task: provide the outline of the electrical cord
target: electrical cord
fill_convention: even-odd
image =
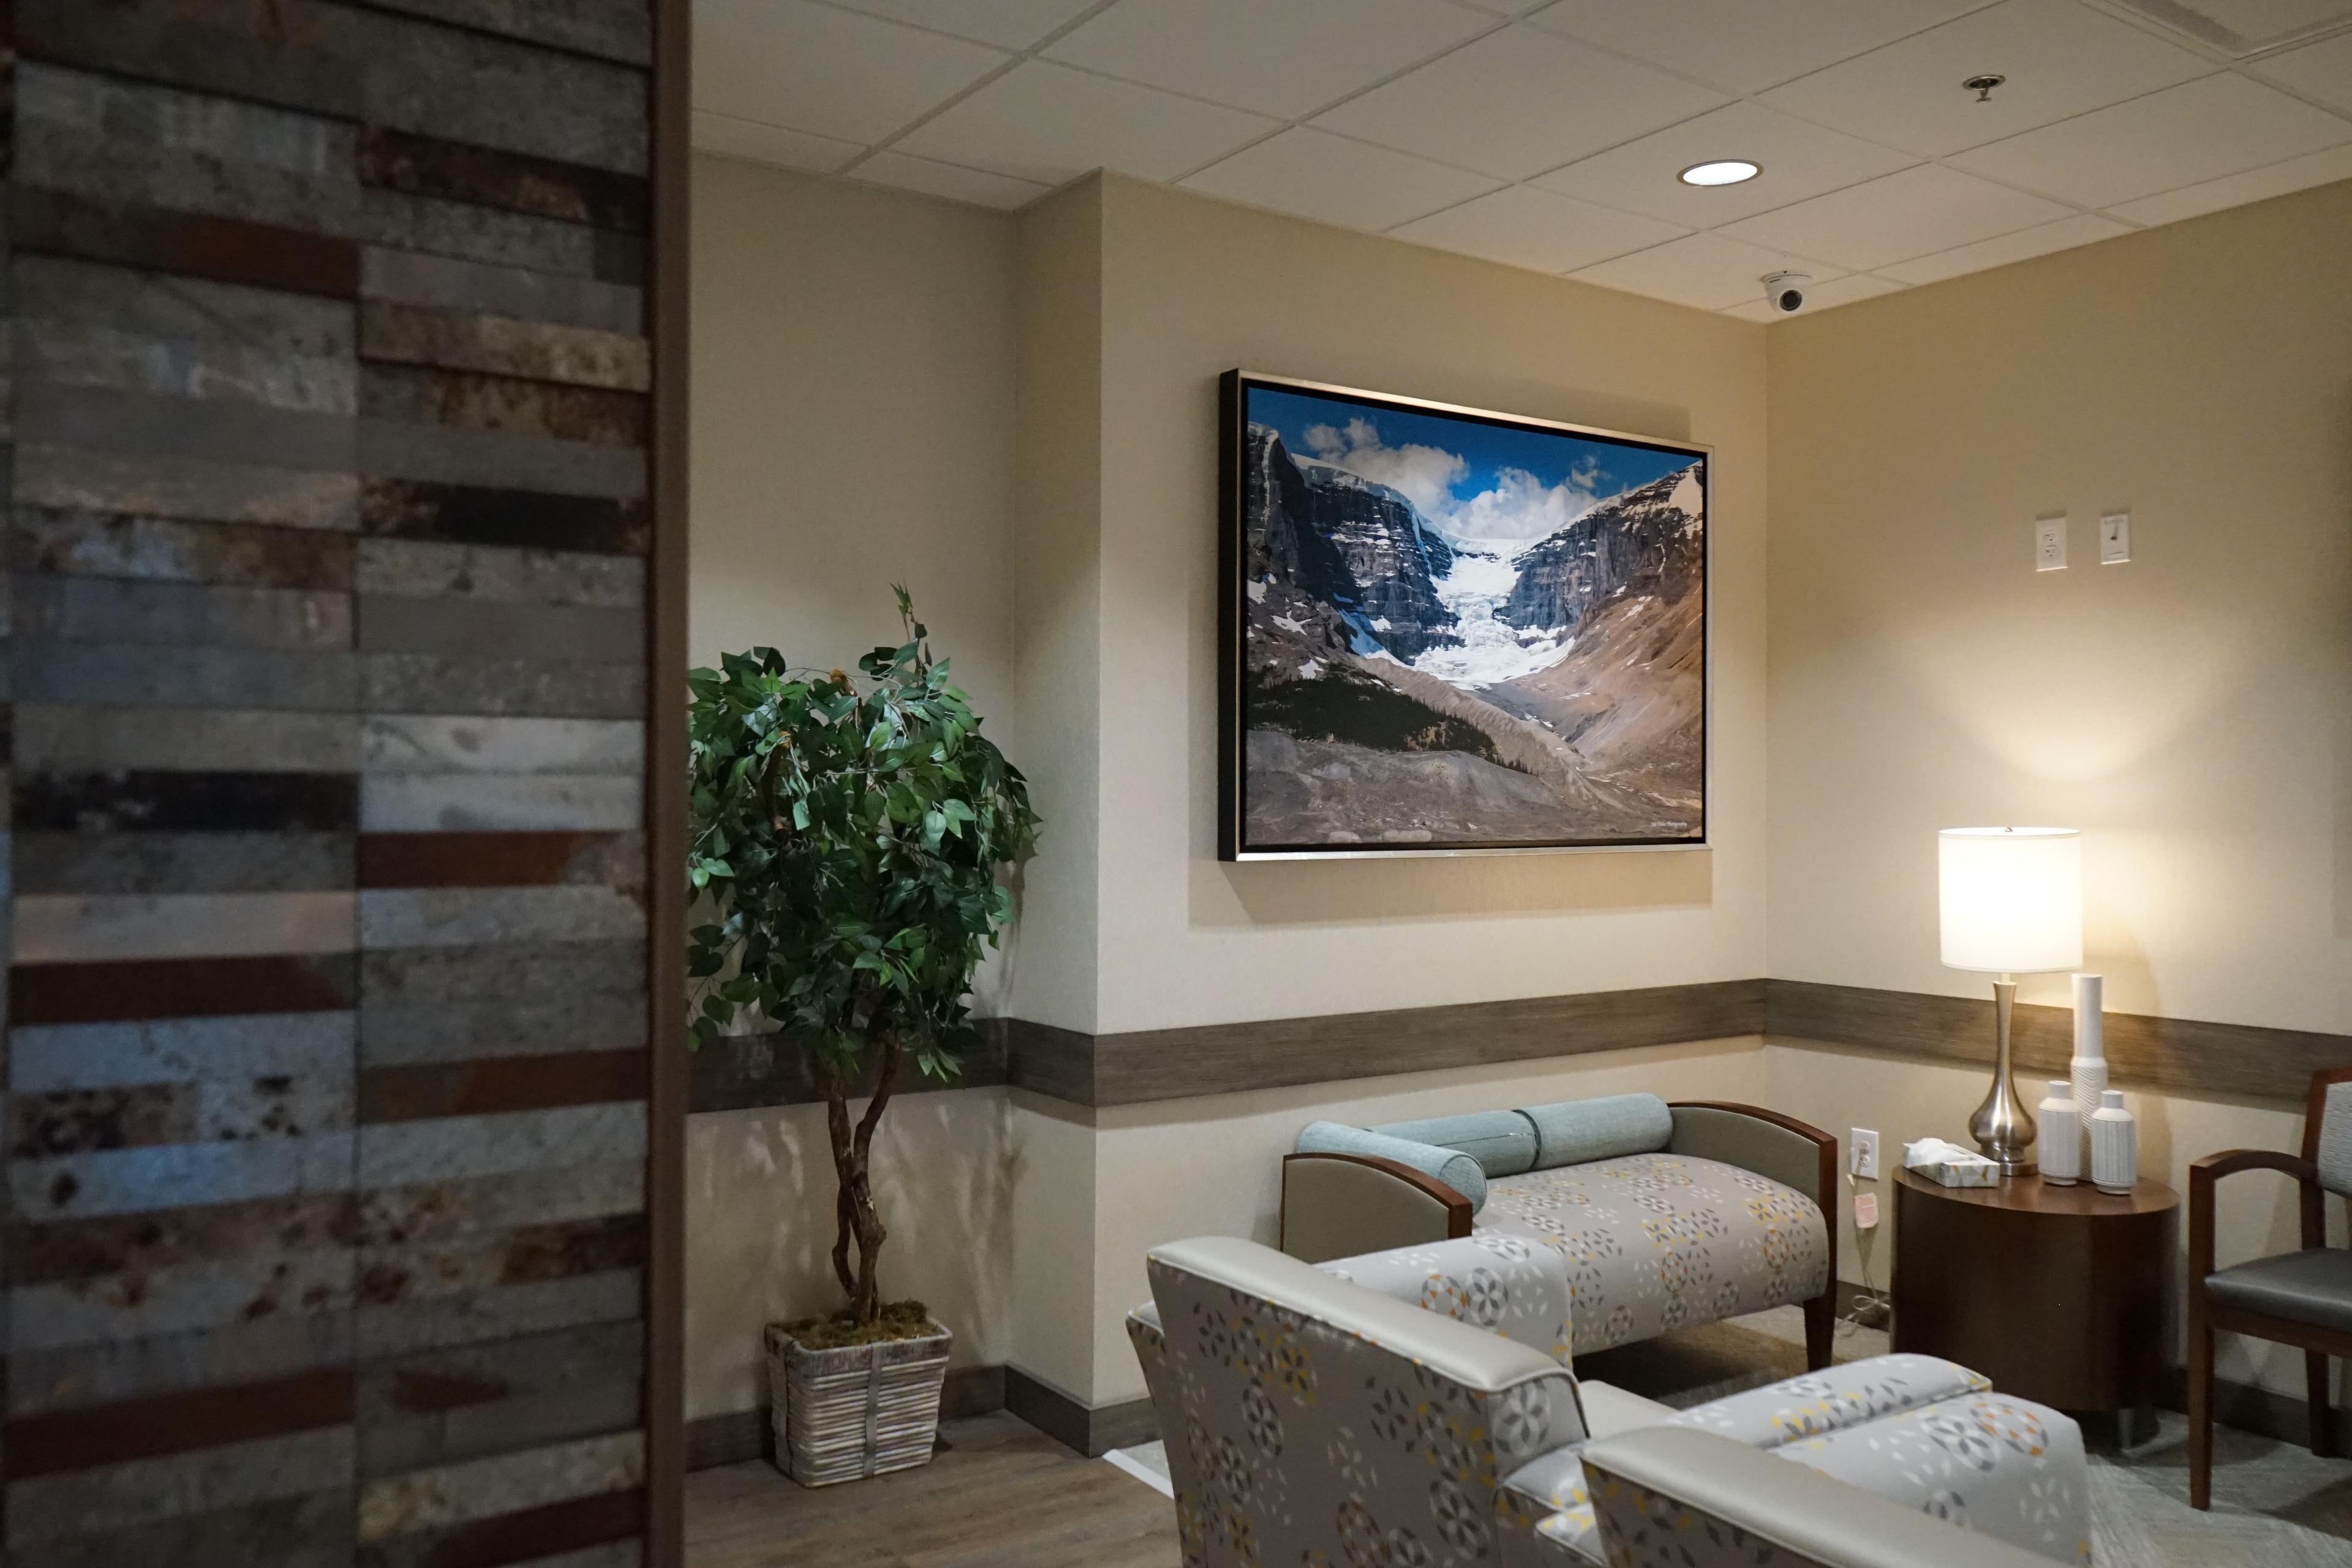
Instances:
[[[1859,1330],[1884,1328],[1891,1318],[1891,1300],[1887,1293],[1877,1289],[1873,1279],[1868,1250],[1861,1246],[1859,1231],[1855,1251],[1863,1272],[1863,1286],[1848,1312],[1838,1319],[1833,1332],[1843,1338]],[[1859,1152],[1849,1158],[1845,1179],[1849,1190],[1859,1191],[1854,1169]]]

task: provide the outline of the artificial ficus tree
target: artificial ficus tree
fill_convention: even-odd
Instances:
[[[1032,850],[1039,826],[1023,776],[987,737],[944,658],[935,660],[904,587],[895,589],[906,640],[859,659],[863,681],[840,671],[793,670],[772,647],[722,658],[719,668],[690,671],[691,839],[687,869],[691,891],[715,917],[689,933],[689,973],[696,985],[695,1046],[707,1046],[741,1018],[763,1016],[805,1043],[816,1089],[824,1100],[838,1193],[833,1265],[856,1325],[874,1324],[880,1311],[876,1263],[887,1234],[873,1202],[868,1164],[872,1139],[906,1062],[944,1082],[958,1077],[964,1051],[979,1038],[966,1000],[977,964],[1013,912],[1003,873]],[[871,1100],[853,1125],[848,1102],[872,1074]]]

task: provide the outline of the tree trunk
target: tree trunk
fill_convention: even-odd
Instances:
[[[863,1326],[879,1318],[878,1255],[887,1234],[874,1206],[870,1184],[870,1149],[872,1138],[893,1091],[901,1059],[900,1045],[893,1037],[884,1039],[876,1091],[854,1130],[848,1114],[846,1088],[838,1074],[829,1074],[821,1087],[827,1105],[827,1124],[837,1179],[836,1238],[831,1256],[835,1277],[848,1297],[853,1321]],[[858,1256],[855,1273],[850,1268],[849,1251],[854,1239]]]

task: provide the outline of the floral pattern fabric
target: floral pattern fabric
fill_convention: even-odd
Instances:
[[[1323,1271],[1391,1298],[1495,1333],[1539,1351],[1566,1365],[1570,1358],[1572,1336],[1570,1293],[1565,1262],[1551,1249],[1516,1236],[1492,1233],[1466,1238],[1398,1248],[1318,1264]]]
[[[1759,1538],[1738,1524],[1688,1507],[1667,1494],[1612,1476],[1599,1487],[1597,1549],[1590,1560],[1615,1568],[1832,1568],[1821,1560]]]
[[[1485,1389],[1458,1381],[1362,1333],[1155,1261],[1150,1266],[1159,1323],[1139,1313],[1128,1321],[1162,1424],[1186,1568],[1248,1568],[1275,1564],[1339,1568],[1487,1568],[1576,1563],[1559,1543],[1539,1540],[1527,1522],[1497,1516],[1500,1478],[1583,1436],[1571,1376],[1564,1368]]]
[[[2057,1562],[2090,1563],[2086,1463],[2079,1428],[2072,1419],[2029,1402],[1986,1394],[1948,1400],[1860,1426],[1782,1445],[1774,1453],[1887,1499]]]
[[[1651,1152],[1492,1180],[1473,1237],[1514,1237],[1545,1246],[1566,1261],[1574,1329],[1572,1352],[1580,1354],[1654,1336],[1663,1331],[1811,1299],[1827,1287],[1829,1248],[1827,1223],[1816,1201],[1780,1183],[1727,1163],[1689,1156]]]

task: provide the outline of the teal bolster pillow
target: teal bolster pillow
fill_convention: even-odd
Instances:
[[[1474,1210],[1483,1205],[1486,1189],[1486,1175],[1474,1157],[1459,1151],[1387,1135],[1325,1120],[1308,1124],[1297,1137],[1296,1151],[1302,1153],[1325,1152],[1360,1155],[1393,1161],[1440,1181],[1468,1199]]]
[[[1524,1108],[1524,1114],[1535,1127],[1538,1142],[1534,1169],[1549,1169],[1665,1149],[1673,1132],[1673,1117],[1664,1100],[1653,1094],[1638,1093]]]
[[[1496,1110],[1372,1126],[1369,1131],[1382,1135],[1453,1149],[1473,1156],[1488,1178],[1518,1174],[1533,1168],[1538,1150],[1535,1125],[1519,1110]]]

